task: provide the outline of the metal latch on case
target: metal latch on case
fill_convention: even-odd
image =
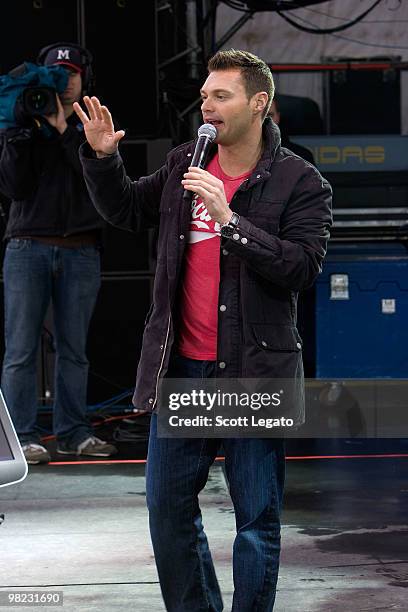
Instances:
[[[349,300],[349,279],[348,274],[332,274],[330,278],[330,299],[335,300]]]

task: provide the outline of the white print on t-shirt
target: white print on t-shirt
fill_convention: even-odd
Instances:
[[[191,203],[191,219],[190,226],[189,243],[194,243],[220,236],[220,226],[218,222],[214,222],[211,218],[201,198],[196,193]]]

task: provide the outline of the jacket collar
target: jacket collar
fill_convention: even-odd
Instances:
[[[263,151],[260,159],[251,176],[246,184],[246,188],[257,182],[262,178],[266,178],[270,176],[270,168],[276,156],[278,150],[281,144],[281,135],[278,127],[269,116],[264,120],[263,127]],[[187,156],[187,163],[190,160],[194,151],[196,140],[187,143],[184,147],[184,155]],[[217,150],[217,145],[215,144],[210,148],[209,161],[214,156]],[[185,161],[183,161],[183,165],[185,165]]]
[[[278,150],[281,144],[281,135],[278,127],[269,116],[264,120],[263,127],[263,139],[264,145],[263,152],[256,169],[259,171],[269,169],[276,156]]]

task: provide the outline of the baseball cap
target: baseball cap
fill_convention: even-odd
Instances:
[[[57,64],[64,65],[70,68],[79,72],[82,72],[83,68],[83,63],[80,52],[77,48],[66,45],[62,45],[57,47],[52,48],[47,54],[44,59],[44,65],[53,65]]]

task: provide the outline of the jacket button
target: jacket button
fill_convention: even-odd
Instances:
[[[263,347],[267,347],[268,346],[266,341],[263,340],[261,343]]]
[[[301,349],[302,347],[301,343],[299,342],[298,341],[296,345],[298,349]]]
[[[187,155],[188,157],[192,157],[190,156],[193,154],[189,153]]]
[[[224,369],[226,367],[226,363],[222,361],[223,362],[219,362],[219,368]]]
[[[149,404],[152,404],[154,400],[152,399],[154,398],[151,398],[148,400]]]
[[[221,312],[225,312],[227,308],[226,305],[221,305],[219,309],[220,309]]]
[[[258,179],[262,177],[261,176],[259,173],[256,178]]]
[[[243,244],[247,244],[248,241],[247,238],[243,237],[242,239],[241,237],[241,243]]]
[[[160,348],[160,350],[163,350],[164,346],[165,345],[161,345]]]
[[[239,240],[240,237],[239,234],[235,233],[236,234],[232,234],[234,235],[232,236],[234,240]]]
[[[222,251],[223,255],[228,255],[228,253],[229,253],[227,249],[223,249]]]
[[[179,236],[180,240],[183,240],[184,239],[184,235],[182,234]]]

